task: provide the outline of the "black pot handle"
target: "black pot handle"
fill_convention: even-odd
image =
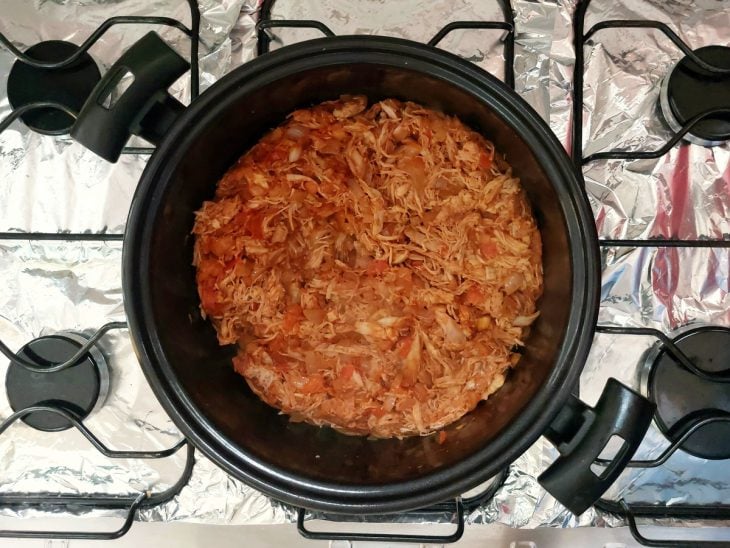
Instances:
[[[167,88],[189,69],[189,63],[179,55],[154,32],[149,32],[126,51],[121,57],[104,75],[84,104],[71,131],[72,138],[107,161],[116,162],[130,136],[138,135],[155,144],[159,142],[175,119],[185,107],[167,93]],[[114,102],[109,102],[113,91],[129,72],[134,79]]]
[[[652,420],[655,407],[653,403],[611,377],[594,409],[573,395],[549,427],[545,435],[557,448],[561,455],[538,479],[539,483],[565,507],[576,515],[580,515],[599,499],[621,473],[640,445]],[[619,436],[624,442],[606,467],[594,463],[613,436]]]

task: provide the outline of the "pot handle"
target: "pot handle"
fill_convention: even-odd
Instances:
[[[580,515],[599,499],[624,469],[640,445],[652,420],[655,407],[653,403],[611,377],[604,389],[596,406],[592,408],[573,395],[551,424],[544,436],[559,449],[560,456],[538,479],[539,483],[566,508],[576,515]],[[595,462],[615,435],[624,442],[605,468]]]
[[[126,51],[120,58],[104,75],[85,102],[71,131],[72,138],[109,162],[116,162],[131,135],[138,135],[154,144],[159,142],[173,122],[185,107],[167,92],[168,87],[189,69],[189,63],[179,55],[154,32],[149,32]],[[124,76],[134,78],[116,99],[111,95],[114,90],[125,83]]]

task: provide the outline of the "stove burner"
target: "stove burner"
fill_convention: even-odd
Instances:
[[[660,95],[660,104],[662,113],[668,125],[676,132],[692,118],[711,109],[722,108],[730,109],[730,75],[714,74],[699,67],[695,62],[686,57],[679,61],[664,80]],[[717,146],[730,138],[730,116],[717,114],[697,123],[684,137],[685,141],[703,146]],[[715,67],[730,68],[730,46],[706,46],[693,51],[699,58]]]
[[[19,60],[13,64],[7,82],[7,92],[9,101],[14,109],[30,103],[48,101],[62,104],[78,113],[102,75],[89,53],[85,53],[73,64],[64,68],[54,69],[36,68]],[[25,113],[20,117],[28,127],[37,132],[48,135],[60,135],[69,133],[74,121],[72,117],[58,109],[50,108],[42,108]],[[29,48],[25,53],[28,57],[45,62],[58,62],[67,58],[79,49],[76,45],[63,41],[43,41]]]
[[[730,413],[730,384],[701,378],[681,366],[666,350],[663,345],[658,344],[648,356],[645,383],[647,395],[657,406],[655,420],[658,427],[671,442],[677,441],[688,428],[697,421],[718,413]],[[701,327],[687,331],[673,339],[674,344],[701,370],[711,374],[730,370],[730,329],[722,327]],[[730,422],[715,422],[701,427],[679,446],[685,451],[695,456],[708,459],[730,459]]]
[[[54,405],[63,408],[82,420],[102,405],[106,397],[109,385],[109,374],[107,362],[99,350],[93,347],[76,365],[62,371],[50,373],[42,373],[32,372],[19,365],[11,363],[6,374],[6,389],[10,406],[15,411],[35,405]],[[62,362],[70,358],[88,339],[76,333],[65,332],[57,335],[40,337],[29,342],[19,352],[20,356],[42,367]],[[46,431],[61,431],[69,428],[73,425],[64,418],[54,413],[38,411],[21,418],[25,423],[39,430]]]

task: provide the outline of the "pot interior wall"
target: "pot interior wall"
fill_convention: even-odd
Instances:
[[[153,236],[150,259],[150,292],[159,341],[182,386],[213,427],[224,434],[234,446],[277,467],[318,480],[350,484],[381,484],[416,478],[468,457],[488,443],[516,416],[544,382],[554,363],[569,315],[572,271],[562,207],[554,187],[547,179],[535,154],[488,105],[452,84],[421,73],[385,65],[353,64],[314,68],[246,92],[245,87],[222,99],[215,117],[204,124],[193,124],[177,166],[164,176],[170,178],[159,210],[150,214]],[[545,293],[539,306],[542,313],[529,337],[523,358],[502,389],[474,411],[447,429],[449,439],[440,446],[434,436],[399,440],[371,440],[339,434],[329,429],[294,423],[260,401],[233,370],[230,361],[235,349],[218,347],[212,326],[200,317],[191,259],[193,212],[213,196],[216,182],[238,157],[293,110],[346,94],[365,93],[371,101],[389,97],[410,100],[454,115],[492,140],[511,164],[528,193],[540,225],[544,244]]]

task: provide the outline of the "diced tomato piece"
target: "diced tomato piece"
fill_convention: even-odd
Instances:
[[[424,385],[420,383],[418,383],[413,386],[413,392],[415,395],[417,400],[422,403],[427,401],[429,396],[428,391]]]
[[[410,294],[413,288],[413,281],[412,272],[409,268],[397,268],[396,283],[401,290],[406,294]]]
[[[277,336],[267,344],[272,352],[281,352],[285,351],[286,347],[286,339],[282,336]]]
[[[215,316],[223,313],[223,307],[222,303],[218,302],[218,293],[215,287],[212,283],[199,286],[199,293],[201,302],[205,311],[208,315]]]
[[[316,183],[312,181],[305,181],[304,186],[306,191],[311,194],[315,195],[318,191],[318,187]]]
[[[296,327],[297,327],[304,317],[303,311],[300,305],[294,304],[288,307],[285,313],[283,318],[283,322],[282,326],[284,330],[288,331],[292,331]]]
[[[348,363],[341,370],[339,375],[341,379],[346,381],[352,378],[353,375],[355,371],[355,368],[352,364]]]
[[[255,212],[251,212],[247,214],[245,222],[245,230],[255,239],[264,239],[263,223],[266,212],[264,211],[257,211]]]
[[[470,305],[478,305],[484,302],[485,297],[480,288],[476,286],[471,286],[464,296],[464,303]]]
[[[300,388],[299,391],[304,394],[321,393],[325,392],[325,385],[323,377],[319,375],[308,378],[307,383]]]
[[[446,432],[442,430],[443,431],[439,431],[438,436],[438,440],[439,445],[441,445],[445,442],[447,438],[447,434]]]
[[[281,369],[288,369],[290,364],[289,358],[286,356],[278,352],[273,351],[269,353],[275,367]]]
[[[313,209],[314,214],[320,217],[325,218],[330,216],[337,212],[338,206],[331,204],[327,204],[329,205],[324,205]]]
[[[316,324],[320,324],[326,319],[327,315],[326,311],[320,308],[313,309],[306,309],[302,311],[306,319]]]
[[[494,257],[498,255],[499,250],[495,242],[483,235],[480,242],[480,252],[485,259],[489,259]]]
[[[407,336],[400,339],[397,344],[397,354],[401,359],[405,359],[410,351],[413,343],[413,336]]]
[[[388,262],[384,260],[372,260],[368,265],[366,272],[368,275],[373,276],[382,275],[389,266]]]
[[[385,411],[381,408],[370,408],[369,410],[370,414],[378,418],[383,417],[381,416],[385,415]]]
[[[493,160],[493,152],[489,155],[481,151],[479,159],[479,167],[483,169],[488,169],[492,166]]]

